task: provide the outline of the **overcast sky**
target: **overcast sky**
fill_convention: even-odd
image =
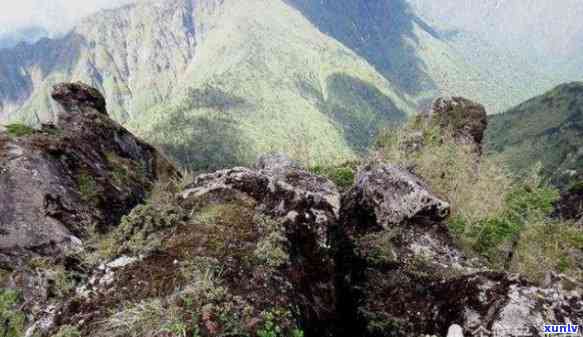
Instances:
[[[126,3],[133,2],[132,0],[0,0],[0,32],[11,31],[20,28],[30,26],[42,26],[52,32],[58,31],[61,32],[70,29],[76,20],[100,9],[115,7]]]

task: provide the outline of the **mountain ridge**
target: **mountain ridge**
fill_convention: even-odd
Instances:
[[[571,82],[560,85],[545,93],[530,99],[500,115],[491,116],[490,121],[491,126],[487,134],[488,149],[495,155],[501,156],[516,172],[524,172],[532,168],[534,164],[540,162],[544,175],[556,184],[562,187],[567,187],[581,178],[583,163],[583,154],[580,149],[583,144],[580,140],[583,134],[583,82]]]

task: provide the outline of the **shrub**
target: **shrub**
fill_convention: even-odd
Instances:
[[[411,168],[429,184],[434,193],[449,202],[452,208],[452,217],[468,223],[496,215],[503,209],[505,196],[509,192],[512,182],[510,175],[502,163],[487,157],[480,158],[472,145],[456,143],[452,135],[446,133],[442,135],[437,127],[423,127],[414,122],[410,125],[400,129],[383,130],[379,135],[374,153],[375,159]]]
[[[270,267],[277,268],[288,263],[290,258],[288,252],[288,241],[285,232],[284,225],[280,222],[265,216],[259,215],[255,217],[255,222],[258,227],[261,234],[261,237],[257,244],[254,254],[258,261]]]
[[[567,259],[559,260],[557,252],[541,244],[543,239],[540,226],[548,226],[548,218],[559,196],[558,190],[544,185],[539,173],[541,169],[540,165],[536,165],[529,174],[518,179],[510,175],[509,170],[498,160],[485,156],[480,157],[473,146],[456,142],[451,134],[441,131],[438,127],[426,126],[415,121],[401,129],[385,130],[379,135],[374,154],[376,158],[412,168],[429,184],[433,192],[450,203],[452,208],[452,215],[448,224],[451,231],[468,254],[485,256],[493,267],[509,267],[515,248],[522,252],[533,251],[529,256],[523,255],[513,262],[513,268],[538,277],[534,272],[526,270],[535,268],[534,261],[530,260],[531,255],[545,260],[548,270],[568,270],[573,266],[573,262]],[[569,235],[577,242],[579,235]],[[569,226],[556,223],[554,226]]]
[[[17,307],[23,301],[19,291],[8,289],[0,289],[0,323],[0,336],[5,337],[20,337],[24,335],[25,321],[25,316]]]
[[[289,310],[278,308],[269,311],[265,311],[260,314],[263,320],[262,327],[257,332],[257,337],[303,337],[304,335],[303,330],[299,329],[293,322],[291,313]]]
[[[146,205],[140,205],[133,209],[131,213],[123,217],[119,226],[114,233],[114,239],[119,245],[118,254],[129,252],[133,254],[146,253],[153,251],[161,247],[161,236],[157,234],[163,230],[176,227],[184,217],[182,210],[177,206],[169,204],[164,204],[158,205],[148,204]]]
[[[351,187],[354,183],[355,178],[357,171],[357,162],[350,162],[342,165],[336,166],[314,166],[309,170],[314,174],[323,176],[331,180],[341,190],[345,190]]]
[[[542,281],[547,271],[554,271],[564,273],[577,279],[583,278],[583,271],[581,268],[581,261],[577,261],[577,254],[571,253],[583,250],[583,229],[569,224],[546,221],[548,222],[533,223],[528,226],[521,235],[521,237],[515,250],[511,267],[512,271],[526,275],[530,280],[538,282]]]
[[[35,130],[32,128],[23,124],[9,124],[11,125],[6,125],[5,127],[9,135],[15,137],[21,137],[30,135],[35,133]]]
[[[77,178],[78,188],[79,188],[79,192],[83,201],[88,202],[94,202],[99,197],[99,193],[97,184],[95,180],[92,176],[85,172],[81,172]]]

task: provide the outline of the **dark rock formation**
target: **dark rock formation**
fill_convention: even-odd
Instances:
[[[176,183],[159,185],[154,197],[146,199],[156,181],[176,175],[175,169],[149,145],[141,142],[107,116],[101,94],[81,84],[57,85],[53,96],[62,106],[58,127],[45,125],[40,131],[13,125],[0,134],[0,295],[6,297],[5,289],[19,291],[0,311],[5,326],[18,328],[17,335],[51,337],[63,327],[74,329],[74,335],[89,336],[166,335],[168,327],[178,327],[180,335],[221,336],[366,337],[440,335],[471,336],[479,328],[501,335],[542,336],[542,323],[583,323],[583,286],[579,281],[549,273],[542,287],[536,287],[519,276],[487,270],[479,259],[468,259],[456,248],[444,222],[451,209],[418,176],[399,166],[372,164],[360,168],[356,182],[342,196],[332,181],[310,173],[285,156],[273,154],[260,158],[255,169],[239,167],[196,176],[183,190]],[[462,141],[480,145],[480,122],[455,129]],[[459,126],[446,108],[437,121],[447,120],[441,127]],[[5,315],[6,310],[18,311],[21,316]],[[454,106],[469,107],[457,100]],[[89,235],[94,231],[108,235]]]
[[[300,309],[302,322],[307,336],[330,336],[335,329],[335,294],[333,280],[334,262],[330,254],[330,242],[329,233],[332,227],[337,224],[340,205],[340,195],[335,185],[327,179],[317,176],[298,168],[298,164],[281,155],[271,155],[259,159],[256,167],[261,168],[257,171],[244,168],[236,168],[198,176],[182,195],[182,206],[189,209],[198,209],[210,204],[222,204],[236,200],[251,205],[259,212],[282,222],[285,227],[285,234],[289,243],[289,250],[291,265],[285,276],[291,283],[296,297],[291,301]]]
[[[556,216],[568,221],[573,221],[579,225],[583,225],[583,181],[580,181],[572,186],[567,190],[561,193],[560,199],[558,201],[555,207],[556,207],[555,216]]]
[[[528,330],[532,336],[539,336],[543,322],[571,323],[583,319],[583,302],[580,283],[571,283],[573,292],[552,285],[544,289],[534,287],[520,277],[507,274],[483,271],[479,261],[468,261],[453,245],[446,226],[440,222],[447,215],[448,205],[432,194],[429,189],[414,176],[395,166],[366,167],[360,174],[356,186],[343,196],[337,248],[337,269],[338,309],[346,336],[415,336],[425,334],[445,335],[453,323],[463,327],[467,335],[481,327],[490,330],[517,327]]]
[[[461,97],[452,97],[450,98],[438,98],[434,103],[430,117],[443,129],[448,129],[452,130],[455,138],[465,142],[470,141],[477,145],[481,151],[484,134],[488,124],[487,114],[485,109],[482,105]]]
[[[33,130],[21,125],[10,125],[5,132],[0,133],[0,263],[12,265],[18,256],[62,254],[65,249],[80,245],[82,240],[93,230],[102,232],[118,224],[122,215],[126,214],[146,197],[156,181],[176,174],[174,167],[151,146],[141,141],[108,117],[105,108],[105,101],[99,92],[81,83],[55,85],[52,96],[64,110],[58,115],[59,127],[46,125],[40,130]]]

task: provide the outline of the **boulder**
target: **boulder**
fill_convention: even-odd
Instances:
[[[342,197],[340,225],[336,243],[337,288],[344,296],[338,298],[338,309],[346,336],[410,336],[431,335],[444,336],[450,333],[473,335],[476,329],[508,329],[512,327],[530,331],[533,336],[542,336],[541,329],[543,322],[571,323],[580,322],[583,317],[581,292],[564,289],[549,285],[545,288],[538,288],[516,275],[488,272],[479,260],[469,260],[454,245],[447,228],[442,222],[448,215],[449,205],[434,195],[421,179],[401,168],[389,165],[367,166],[360,172],[355,186]],[[453,323],[464,329],[449,330]],[[572,284],[575,289],[583,289],[578,285]]]
[[[80,83],[65,83],[54,86],[52,98],[62,107],[57,117],[58,126],[45,125],[39,130],[34,130],[23,125],[10,125],[0,135],[0,264],[13,268],[22,257],[37,255],[57,256],[66,250],[78,248],[91,231],[103,232],[118,224],[121,217],[145,199],[156,181],[174,176],[177,172],[171,163],[153,147],[143,142],[111,119],[105,109],[105,101],[98,91]]]
[[[435,121],[442,129],[449,129],[453,131],[455,138],[463,141],[475,143],[481,151],[485,131],[488,125],[487,113],[485,109],[482,105],[461,97],[451,97],[449,98],[439,98],[434,102],[431,114],[431,119]]]
[[[283,224],[285,231],[285,237],[289,245],[290,268],[285,272],[285,278],[291,285],[295,296],[291,301],[300,311],[300,318],[307,336],[330,336],[337,327],[335,310],[334,263],[331,253],[330,231],[338,222],[340,206],[340,195],[335,185],[328,179],[314,175],[302,169],[295,163],[281,155],[260,158],[256,166],[257,170],[240,167],[197,176],[194,180],[179,197],[181,206],[194,211],[213,205],[222,205],[234,202],[252,207],[258,213],[273,219]]]
[[[562,192],[559,200],[556,202],[554,216],[559,217],[563,220],[572,221],[579,226],[583,226],[583,181],[579,181],[571,186],[570,188]]]

